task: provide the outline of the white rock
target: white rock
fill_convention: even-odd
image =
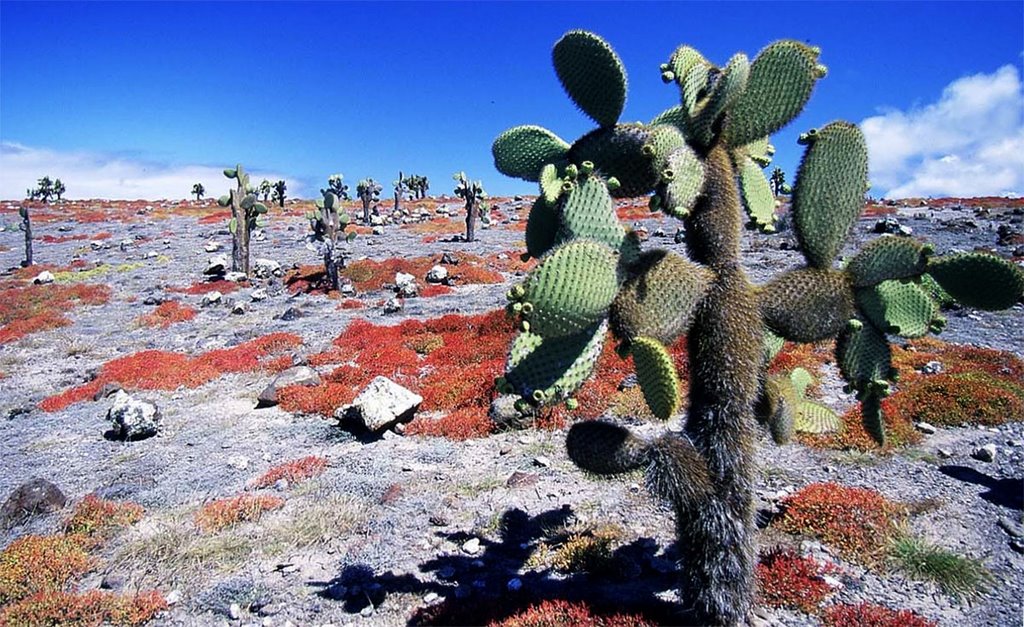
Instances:
[[[480,540],[477,538],[471,538],[464,543],[461,547],[462,551],[470,555],[474,555],[479,552],[480,548]]]
[[[272,276],[281,277],[283,273],[280,263],[272,259],[266,258],[256,258],[253,263],[253,272],[256,277],[261,278],[268,278]]]
[[[117,437],[123,440],[139,440],[154,436],[158,433],[161,427],[161,416],[158,408],[154,404],[135,399],[121,389],[115,395],[113,404],[107,413],[107,419],[113,423]]]
[[[229,607],[228,612],[229,617],[233,620],[239,620],[241,616],[241,609],[238,603],[231,603]]]
[[[227,462],[227,465],[235,469],[240,470],[245,470],[249,468],[250,461],[247,457],[240,455],[230,456]]]
[[[164,599],[168,605],[174,605],[181,601],[181,592],[177,590],[173,590],[166,595],[165,595]]]
[[[268,295],[267,291],[263,288],[259,288],[252,291],[250,297],[253,302],[259,302],[267,299]]]
[[[222,244],[216,241],[211,240],[205,244],[204,249],[206,252],[211,253],[221,250]]]
[[[216,275],[223,274],[229,265],[229,261],[226,254],[218,254],[209,258],[207,267],[204,271],[204,274],[209,275]]]
[[[54,275],[49,271],[43,271],[36,276],[33,280],[33,284],[46,284],[53,283],[55,279]]]
[[[400,298],[390,298],[384,303],[383,308],[384,313],[387,314],[396,313],[402,310],[404,306]]]
[[[915,424],[915,428],[922,433],[929,435],[935,434],[937,431],[936,427],[935,427],[929,423],[923,421]]]
[[[227,281],[239,283],[247,280],[246,275],[242,272],[234,271],[230,271],[225,274],[224,279]]]
[[[401,290],[405,286],[415,283],[415,278],[413,275],[401,272],[397,272],[395,276],[395,283],[397,287]]]
[[[449,276],[446,268],[441,265],[435,265],[426,273],[426,281],[433,283],[440,283],[446,280]]]
[[[380,432],[399,421],[409,421],[422,401],[422,397],[395,383],[386,377],[378,376],[358,395],[352,404],[343,406],[335,412],[335,416],[343,420],[353,420],[372,431]]]
[[[213,291],[206,293],[203,297],[201,304],[202,307],[207,307],[215,304],[219,304],[223,298],[223,294],[218,291]]]
[[[995,444],[988,444],[974,450],[971,454],[971,457],[983,462],[991,462],[995,461],[998,449]]]

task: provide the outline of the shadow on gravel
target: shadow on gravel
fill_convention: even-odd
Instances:
[[[640,538],[613,551],[608,567],[597,573],[564,574],[548,569],[537,572],[524,567],[541,542],[567,537],[566,530],[576,517],[569,505],[532,516],[517,508],[506,510],[498,523],[499,540],[480,539],[480,549],[471,555],[463,553],[439,556],[420,565],[420,572],[433,574],[425,580],[410,574],[376,573],[364,564],[347,565],[332,581],[310,583],[322,598],[341,602],[346,612],[355,613],[383,604],[390,594],[405,593],[422,597],[432,592],[444,599],[420,608],[409,618],[408,625],[480,625],[502,620],[544,600],[561,600],[586,603],[594,615],[619,613],[640,614],[647,620],[660,624],[679,624],[678,607],[659,598],[657,594],[674,588],[674,564],[668,556],[656,556],[659,547],[652,538]],[[459,546],[477,536],[461,532],[438,532],[441,537]]]
[[[981,494],[981,498],[996,505],[1018,510],[1024,510],[1024,478],[1012,478],[996,479],[969,467],[948,465],[939,467],[939,471],[948,476],[958,480],[987,487],[988,491]]]

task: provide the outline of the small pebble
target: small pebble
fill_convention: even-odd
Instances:
[[[466,553],[472,555],[476,554],[480,549],[480,540],[477,538],[471,538],[464,543],[461,548]]]

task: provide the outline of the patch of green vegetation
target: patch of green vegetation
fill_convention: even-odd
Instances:
[[[917,579],[932,581],[939,585],[945,593],[963,597],[974,596],[988,589],[993,581],[993,577],[980,560],[961,556],[918,537],[902,535],[894,541],[891,553],[893,558],[907,574]]]
[[[111,272],[117,272],[121,273],[133,271],[143,267],[145,264],[138,262],[133,262],[113,266],[109,264],[101,264],[88,270],[76,271],[62,271],[54,273],[54,281],[58,283],[70,283],[90,280],[107,274]]]

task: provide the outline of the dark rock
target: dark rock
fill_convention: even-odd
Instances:
[[[0,508],[0,528],[9,529],[22,524],[35,515],[49,513],[61,509],[67,502],[67,498],[57,486],[43,478],[35,478],[15,488]]]
[[[297,307],[290,307],[284,312],[279,316],[279,319],[285,321],[292,321],[303,317],[306,315],[302,310]]]
[[[115,395],[113,406],[107,411],[107,419],[114,424],[110,436],[115,439],[134,441],[145,439],[154,436],[161,430],[161,415],[157,406],[151,403],[134,398],[120,389]]]

